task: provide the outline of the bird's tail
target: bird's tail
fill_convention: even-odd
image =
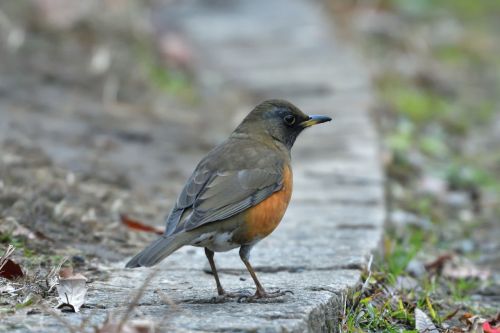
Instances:
[[[127,268],[144,267],[149,267],[155,265],[175,251],[187,243],[191,237],[185,234],[179,234],[168,236],[164,235],[162,236],[138,254],[129,261],[126,265]]]

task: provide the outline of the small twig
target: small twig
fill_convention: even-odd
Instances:
[[[363,285],[360,292],[362,294],[366,289],[367,288],[372,275],[371,267],[373,262],[373,255],[371,255],[367,266],[368,276],[363,284]]]
[[[158,294],[161,300],[163,301],[172,307],[174,311],[179,311],[181,310],[177,304],[165,293],[162,291],[158,289],[156,291]]]
[[[442,321],[443,321],[443,322],[451,319],[459,312],[460,308],[458,306],[455,310],[449,313],[444,317]]]
[[[69,256],[64,256],[58,265],[53,267],[50,272],[46,275],[45,279],[47,287],[49,288],[47,292],[48,293],[50,293],[53,288],[57,285],[58,281],[58,275],[60,271],[62,266],[65,262],[69,260]],[[50,280],[53,280],[54,278],[55,282]]]
[[[341,323],[340,324],[339,331],[343,332],[342,331],[343,324],[344,325],[345,325],[347,321],[347,297],[347,293],[343,293],[341,299],[342,299],[343,307],[342,314],[343,314]]]
[[[12,245],[10,243],[4,254],[0,258],[0,272],[4,266],[7,262],[8,258],[10,257],[15,250],[15,247]]]

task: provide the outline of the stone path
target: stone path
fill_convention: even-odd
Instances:
[[[156,277],[147,289],[134,313],[162,322],[161,326],[167,331],[184,332],[302,332],[337,331],[343,293],[356,284],[371,252],[379,244],[384,218],[383,176],[377,149],[377,137],[368,113],[372,100],[369,79],[360,61],[346,45],[335,38],[335,33],[318,2],[302,0],[181,1],[157,11],[154,16],[160,26],[164,21],[176,27],[192,44],[200,65],[200,83],[215,96],[231,90],[242,100],[233,118],[238,120],[256,104],[267,97],[289,99],[307,113],[331,115],[334,122],[307,131],[299,139],[292,153],[295,180],[292,201],[280,227],[252,251],[252,261],[264,286],[271,290],[276,288],[293,290],[294,295],[262,303],[209,303],[216,292],[212,276],[204,272],[208,265],[201,249],[183,248],[162,263]],[[141,285],[152,269],[124,270],[125,260],[111,267],[111,279],[104,282],[95,281],[90,284],[87,308],[82,310],[83,315],[91,315],[90,323],[99,323],[111,312],[120,312],[125,309],[134,289]],[[216,255],[216,261],[222,273],[221,280],[226,290],[253,289],[253,283],[235,251]],[[61,330],[53,317],[34,315],[27,319],[35,332],[42,324],[44,332]],[[82,314],[64,314],[65,319],[77,323],[82,319]],[[169,305],[161,294],[165,295],[177,305]]]

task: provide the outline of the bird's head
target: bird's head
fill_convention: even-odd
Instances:
[[[282,100],[267,100],[256,106],[247,116],[238,127],[234,133],[242,133],[252,135],[257,135],[267,137],[283,143],[290,150],[298,135],[306,128],[318,124],[332,120],[330,117],[318,115],[308,115],[304,113],[298,108],[289,102]]]

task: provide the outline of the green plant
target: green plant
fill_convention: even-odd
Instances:
[[[449,281],[448,285],[452,299],[456,301],[463,301],[468,300],[471,292],[479,287],[479,281],[474,279],[466,278],[463,278],[452,281]]]

